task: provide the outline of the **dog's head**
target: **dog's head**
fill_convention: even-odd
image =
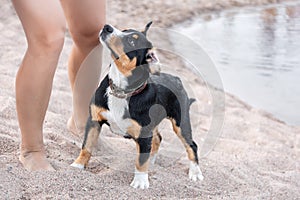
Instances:
[[[110,52],[115,64],[120,72],[126,77],[132,77],[130,76],[140,77],[140,76],[150,72],[153,73],[158,73],[149,68],[152,65],[158,63],[157,57],[153,49],[153,45],[147,38],[147,32],[152,23],[152,22],[148,23],[143,31],[139,31],[131,29],[121,31],[110,25],[105,25],[100,34],[100,40],[102,44],[108,48]]]

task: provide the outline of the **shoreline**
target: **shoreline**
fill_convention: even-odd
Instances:
[[[123,5],[126,3],[122,2],[118,3],[118,0],[114,0],[107,4],[107,22],[117,25],[123,28],[130,27],[136,27],[135,25],[141,26],[141,24],[145,24],[149,21],[153,19],[154,25],[158,26],[162,28],[170,28],[175,24],[179,24],[189,20],[190,19],[203,15],[208,14],[246,7],[256,7],[282,3],[292,3],[298,1],[296,0],[234,0],[230,1],[226,0],[215,0],[211,1],[201,0],[192,1],[180,0],[167,0],[162,2],[157,0],[155,0],[150,3],[143,1],[138,1],[131,5],[130,3],[125,6]],[[127,19],[134,19],[134,22],[128,20],[124,22],[124,15],[127,15]],[[140,10],[135,8],[142,8]]]

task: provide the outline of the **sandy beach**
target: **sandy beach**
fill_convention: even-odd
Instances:
[[[88,167],[85,171],[74,169],[69,166],[78,155],[83,138],[72,134],[67,130],[66,123],[72,112],[72,98],[67,73],[67,62],[72,43],[71,38],[66,33],[66,39],[55,76],[51,98],[44,125],[44,140],[49,160],[56,170],[55,172],[28,172],[24,170],[18,160],[19,152],[20,136],[15,105],[15,77],[26,48],[26,40],[19,20],[9,0],[0,0],[0,160],[0,199],[190,199],[299,199],[300,177],[300,127],[290,126],[262,110],[255,109],[230,94],[225,94],[225,117],[221,135],[216,145],[208,155],[200,158],[200,166],[205,179],[200,182],[193,182],[188,179],[188,161],[183,147],[172,131],[171,125],[165,120],[160,127],[164,139],[155,165],[151,166],[149,173],[151,187],[147,190],[140,190],[134,189],[129,186],[133,176],[135,153],[135,142],[111,134],[108,128],[104,128],[99,140],[99,145]],[[219,12],[225,9],[247,6],[256,6],[282,2],[274,0],[203,0],[127,1],[114,0],[108,1],[107,10],[107,22],[121,28],[141,28],[151,19],[157,27],[167,28],[204,13],[211,12]],[[160,59],[164,67],[162,71],[174,73],[184,79],[186,84],[192,85],[198,100],[191,111],[194,139],[201,145],[210,128],[212,117],[212,100],[205,84],[190,71],[184,68],[184,64],[166,53],[161,53]]]

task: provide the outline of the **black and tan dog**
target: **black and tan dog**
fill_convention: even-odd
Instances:
[[[189,178],[195,181],[204,179],[198,164],[197,145],[193,140],[189,114],[189,110],[191,102],[186,93],[179,78],[168,74],[162,73],[158,75],[150,74],[157,72],[151,68],[159,61],[154,53],[152,43],[147,39],[146,35],[151,23],[150,21],[142,32],[130,29],[121,31],[109,25],[105,25],[99,36],[102,44],[110,50],[113,60],[108,75],[105,77],[96,91],[90,105],[90,115],[87,122],[83,145],[79,157],[73,162],[72,166],[83,169],[87,165],[92,153],[92,149],[96,145],[101,128],[104,123],[110,126],[111,131],[127,138],[133,139],[136,143],[138,154],[136,160],[135,176],[131,184],[132,187],[145,189],[149,187],[148,173],[147,173],[150,160],[150,155],[154,157],[158,150],[162,139],[157,127],[164,118],[170,119],[175,132],[185,146],[190,161],[189,172]]]

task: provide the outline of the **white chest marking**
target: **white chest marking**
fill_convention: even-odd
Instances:
[[[131,124],[129,119],[124,119],[123,117],[125,113],[125,109],[126,111],[128,109],[128,105],[126,99],[121,99],[109,94],[110,88],[108,88],[108,103],[109,111],[102,114],[106,117],[107,120],[110,125],[110,128],[112,132],[117,134],[124,135],[126,134],[128,128]]]
[[[109,111],[104,113],[103,114],[103,115],[107,120],[110,125],[110,128],[113,133],[124,135],[126,134],[128,128],[131,124],[130,119],[123,119],[124,113],[125,115],[125,110],[128,110],[128,104],[126,99],[118,98],[110,94],[112,88],[108,87],[106,92],[108,99],[108,105]],[[109,72],[109,76],[112,80],[115,85],[121,88],[125,88],[127,85],[127,78],[122,75],[119,71],[114,64],[112,64]]]

